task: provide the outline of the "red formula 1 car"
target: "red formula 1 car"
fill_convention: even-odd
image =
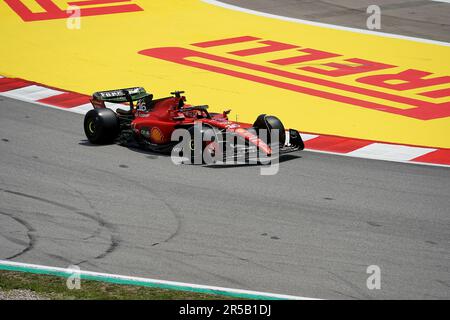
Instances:
[[[169,153],[182,146],[182,141],[187,148],[180,151],[186,155],[186,149],[190,154],[190,160],[194,161],[194,155],[199,153],[203,155],[206,149],[213,157],[220,153],[221,160],[235,159],[243,156],[248,158],[250,154],[256,154],[268,157],[275,155],[275,150],[280,154],[304,149],[304,144],[298,131],[291,129],[286,131],[280,120],[274,116],[260,115],[252,126],[231,121],[227,117],[229,110],[222,113],[209,113],[205,104],[197,106],[186,104],[186,99],[182,91],[171,92],[171,96],[153,100],[153,95],[146,92],[143,88],[135,87],[94,93],[91,102],[94,108],[85,114],[84,125],[84,131],[89,141],[94,144],[101,144],[117,142],[126,145],[134,142],[155,152]],[[105,102],[121,104],[127,109],[119,108],[115,111],[106,107]],[[188,135],[183,135],[180,143],[180,135],[173,139],[175,129],[183,129]]]

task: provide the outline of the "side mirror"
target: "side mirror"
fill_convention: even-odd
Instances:
[[[223,111],[223,115],[226,116],[231,112],[231,109],[230,109]]]

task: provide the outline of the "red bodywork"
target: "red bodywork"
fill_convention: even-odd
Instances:
[[[153,144],[163,145],[171,143],[171,136],[174,130],[178,128],[187,128],[194,125],[196,121],[207,124],[220,130],[224,129],[231,133],[241,136],[252,144],[257,146],[259,150],[263,151],[266,155],[270,155],[272,152],[271,148],[255,134],[247,130],[252,125],[231,121],[228,119],[226,111],[221,114],[214,113],[210,114],[210,118],[206,118],[202,110],[197,110],[185,111],[193,105],[184,104],[182,108],[178,107],[182,98],[183,102],[187,99],[183,96],[180,97],[169,97],[152,101],[149,110],[143,111],[135,107],[130,111],[134,118],[131,122],[131,128],[136,136]],[[92,100],[93,108],[101,108],[105,106],[103,101]]]

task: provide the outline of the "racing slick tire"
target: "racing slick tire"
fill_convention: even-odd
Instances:
[[[277,117],[264,114],[260,114],[257,118],[252,127],[257,131],[259,137],[263,140],[270,145],[271,143],[271,132],[274,128],[279,130],[279,142],[280,146],[284,146],[286,139],[286,133],[285,128],[281,121]],[[261,132],[260,129],[264,129],[267,130],[267,134],[263,135],[260,135]]]
[[[103,144],[112,143],[117,137],[119,133],[119,122],[118,118],[116,114],[113,110],[106,108],[102,108],[98,109],[93,109],[88,112],[85,116],[84,121],[84,129],[86,136],[91,143],[96,144]]]

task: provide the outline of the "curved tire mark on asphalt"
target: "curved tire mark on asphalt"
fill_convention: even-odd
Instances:
[[[88,198],[84,193],[69,184],[65,183],[65,185],[75,191],[88,205],[93,212],[95,214],[93,215],[80,211],[76,212],[81,215],[89,218],[94,220],[98,223],[99,227],[89,238],[98,236],[103,228],[107,229],[110,234],[110,245],[103,253],[93,258],[97,260],[105,257],[110,254],[118,248],[121,242],[121,238],[118,234],[117,229],[115,225],[105,220],[92,202]],[[80,262],[79,264],[87,262],[89,260]]]
[[[92,219],[102,227],[106,228],[111,234],[111,242],[108,248],[104,252],[94,258],[97,259],[101,259],[114,251],[118,246],[121,240],[115,236],[114,237],[115,229],[112,224],[109,223],[103,219],[101,217],[84,212],[75,207],[63,204],[55,201],[32,195],[16,191],[0,188],[0,191],[11,194],[39,201],[59,207],[65,209],[89,219]],[[31,248],[19,254],[9,258],[12,259],[28,251],[33,247],[37,237],[33,235],[28,232],[29,235],[33,240]],[[18,217],[11,217],[25,226],[24,222],[29,226],[26,221],[19,218],[19,220],[15,219]],[[32,229],[33,233],[36,230]]]
[[[7,260],[11,260],[20,256],[32,250],[35,246],[37,242],[37,238],[35,234],[34,235],[35,230],[27,221],[12,214],[10,214],[0,211],[0,214],[7,216],[19,223],[21,225],[25,227],[27,231],[28,243],[22,251],[18,252],[18,253],[6,258]]]
[[[169,212],[173,215],[176,222],[176,226],[174,231],[165,239],[155,243],[152,246],[158,245],[162,243],[167,243],[172,240],[179,235],[182,229],[183,222],[182,217],[179,213],[178,209],[174,208],[164,197],[164,195],[158,195],[158,192],[139,182],[129,178],[124,177],[114,172],[114,173],[109,171],[97,168],[95,171],[99,171],[114,177],[117,177],[121,179],[121,181],[126,181],[134,186],[138,185],[140,187],[145,190],[152,195],[154,199],[160,201],[165,205]]]
[[[356,293],[359,297],[357,297],[347,294],[337,291],[335,291],[335,292],[351,298],[360,299],[364,299],[369,300],[374,299],[369,295],[364,292],[359,287],[343,277],[334,272],[328,271],[329,275],[330,274],[341,283],[345,285],[350,289]]]

